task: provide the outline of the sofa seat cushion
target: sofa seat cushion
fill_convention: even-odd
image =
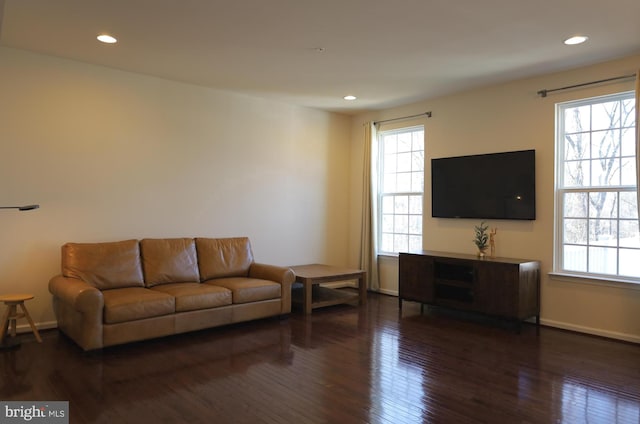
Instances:
[[[220,278],[206,281],[205,284],[228,288],[232,293],[232,299],[234,304],[248,303],[258,301],[281,298],[281,285],[272,281],[254,278],[238,277],[232,277],[230,278]]]
[[[134,287],[135,288],[128,288],[105,290],[102,292],[104,300],[104,322],[107,324],[112,324],[154,317],[171,314],[175,313],[175,298],[171,295],[150,289]]]
[[[227,288],[198,283],[174,283],[172,284],[165,284],[153,287],[152,290],[165,293],[175,297],[175,308],[176,312],[180,312],[211,308],[228,305],[232,304],[232,292]]]

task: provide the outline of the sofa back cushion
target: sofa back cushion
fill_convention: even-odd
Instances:
[[[124,240],[126,241],[95,243],[67,243],[62,246],[62,274],[66,277],[82,279],[89,284],[101,290],[130,287],[143,287],[144,283],[141,265],[139,245],[137,240]]]
[[[200,282],[195,243],[194,239],[190,238],[174,238],[172,239],[144,239],[140,241],[140,245],[145,285],[149,287],[161,284],[187,282]]]
[[[248,237],[238,237],[236,238],[197,238],[196,243],[200,276],[203,281],[215,278],[234,277],[248,277],[250,265],[254,262],[253,255],[250,243]]]

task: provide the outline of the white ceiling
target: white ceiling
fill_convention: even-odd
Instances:
[[[0,45],[33,51],[95,64],[327,110],[349,113],[394,106],[479,86],[572,68],[640,52],[640,0],[225,0],[0,0]],[[569,47],[561,43],[566,37],[585,33],[591,39],[583,45]],[[120,39],[117,45],[105,45],[96,41],[96,34],[108,32]],[[341,98],[348,93],[358,96],[358,100],[349,103]]]

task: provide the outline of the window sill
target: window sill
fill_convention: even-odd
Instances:
[[[398,258],[400,254],[396,253],[384,252],[380,252],[376,254],[378,258]]]
[[[614,277],[610,278],[604,277],[589,276],[558,272],[550,272],[548,274],[551,279],[561,281],[574,283],[608,287],[614,288],[625,289],[640,290],[640,281],[633,281],[618,279]]]

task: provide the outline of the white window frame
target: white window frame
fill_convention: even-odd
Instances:
[[[377,211],[376,217],[377,221],[377,241],[376,245],[378,254],[394,256],[401,252],[422,248],[422,230],[424,199],[425,142],[423,125],[415,125],[395,129],[378,131],[377,136],[378,153],[377,158]],[[401,174],[421,173],[421,191],[416,190],[414,182],[410,190],[396,191],[385,191],[385,152],[384,137],[397,134],[423,132],[422,150],[411,149],[411,153],[422,152],[422,158],[421,169],[415,170],[412,162],[411,169],[393,173],[397,176]],[[383,214],[385,198],[401,197],[413,197],[412,206],[417,202],[415,198],[419,196],[419,213],[412,211],[393,213],[394,228],[392,232],[386,231],[385,218],[389,219],[389,214]],[[409,220],[419,221],[419,231],[411,231],[411,226],[407,224],[407,231],[396,231],[396,217],[400,218],[405,217]],[[394,237],[394,249],[384,249],[383,237],[391,235]],[[396,249],[398,242],[396,238],[405,237],[409,240],[414,240],[403,247]]]
[[[637,210],[635,220],[619,216],[621,210],[619,198],[619,193],[629,193],[637,199],[637,192],[638,188],[636,184],[600,185],[586,184],[580,187],[565,186],[564,181],[565,164],[572,161],[565,158],[565,145],[566,139],[564,111],[571,108],[596,105],[602,103],[615,101],[634,100],[635,92],[624,92],[615,94],[561,103],[556,104],[556,156],[555,179],[555,229],[554,234],[555,242],[553,270],[553,274],[597,281],[607,281],[640,284],[640,276],[630,275],[621,273],[620,266],[620,253],[628,251],[635,253],[640,251],[640,246],[621,246],[619,234],[615,239],[615,245],[606,245],[590,240],[591,221],[595,221],[588,210],[586,217],[565,216],[565,207],[564,202],[565,194],[578,193],[584,193],[588,196],[593,193],[618,193],[618,200],[616,204],[616,218],[600,218],[615,223],[615,228],[619,230],[621,222],[638,227]],[[590,257],[592,249],[615,249],[615,272],[599,272],[592,269],[596,266]],[[583,220],[586,227],[586,240],[572,243],[564,240],[565,234],[565,219]],[[565,265],[565,246],[573,246],[577,248],[586,248],[586,270],[573,270],[569,264]],[[629,154],[629,148],[625,153],[621,151],[611,157],[619,157],[635,165],[636,161],[634,146],[633,155]],[[590,137],[599,130],[590,128],[580,132]],[[611,266],[611,260],[607,257],[605,267]],[[587,209],[591,208],[590,202],[586,201]],[[619,127],[629,128],[622,123]],[[635,131],[635,127],[631,127],[630,131]]]

